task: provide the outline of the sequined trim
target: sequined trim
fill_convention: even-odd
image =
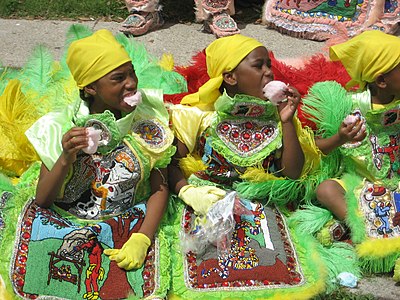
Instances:
[[[1,231],[4,229],[5,225],[4,217],[3,214],[3,210],[5,206],[7,201],[9,201],[11,198],[13,194],[7,191],[5,191],[1,193],[0,202],[0,239],[2,236]]]

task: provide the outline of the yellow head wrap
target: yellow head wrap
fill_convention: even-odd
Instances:
[[[230,36],[222,37],[212,42],[206,49],[206,54],[207,72],[210,78],[205,84],[200,87],[198,92],[184,97],[181,102],[183,104],[187,104],[198,107],[203,110],[214,110],[214,103],[221,94],[219,89],[223,81],[223,73],[232,71],[251,51],[258,47],[263,46],[263,44],[252,38],[238,34]]]
[[[122,45],[118,42],[110,31],[105,29],[102,29],[97,31],[89,37],[83,38],[72,42],[68,50],[67,57],[67,64],[79,88],[81,89],[93,82],[99,79],[121,65],[132,60]]]
[[[359,84],[361,90],[369,83],[374,82],[378,75],[386,73],[395,68],[400,62],[400,38],[392,35],[387,34],[377,30],[370,30],[364,32],[353,38],[341,44],[330,47],[330,57],[332,61],[341,61],[352,79],[346,86],[349,88]]]

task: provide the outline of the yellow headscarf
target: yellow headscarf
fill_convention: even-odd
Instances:
[[[378,75],[386,73],[395,68],[400,62],[400,38],[392,35],[387,34],[377,30],[370,30],[364,32],[353,38],[341,44],[330,47],[330,57],[332,61],[341,61],[352,79],[345,85],[349,88],[359,84],[362,90],[368,83],[374,82]]]
[[[89,37],[83,38],[72,42],[68,50],[67,57],[67,64],[79,88],[81,89],[93,82],[99,79],[121,65],[132,60],[122,45],[118,42],[110,31],[105,29],[102,29],[97,31]]]
[[[198,92],[186,96],[182,99],[181,104],[188,104],[192,106],[195,106],[203,110],[214,110],[214,103],[221,94],[219,89],[223,81],[223,73],[232,71],[251,51],[258,47],[263,46],[263,44],[252,38],[238,34],[230,36],[222,37],[212,42],[206,49],[206,54],[207,72],[210,78],[205,84],[200,87]]]

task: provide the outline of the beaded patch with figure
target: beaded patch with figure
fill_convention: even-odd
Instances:
[[[300,286],[304,285],[304,277],[298,262],[297,256],[282,216],[278,210],[266,207],[258,203],[241,200],[246,209],[246,213],[234,214],[234,225],[226,251],[219,251],[215,245],[209,245],[203,253],[197,254],[192,251],[184,252],[184,275],[186,287],[190,290],[208,292],[221,290],[234,292],[242,291],[244,287],[248,290],[258,290]],[[184,209],[181,230],[190,235],[196,218],[192,210]]]
[[[366,181],[361,191],[359,198],[360,208],[365,216],[366,228],[366,232],[369,237],[378,238],[400,238],[400,189],[391,190],[381,185],[374,184],[370,182]]]
[[[119,216],[101,222],[83,226],[76,222],[71,217],[65,218],[54,210],[40,208],[30,201],[22,214],[18,224],[17,238],[15,244],[11,270],[11,280],[16,294],[29,299],[34,299],[41,297],[64,299],[122,299],[134,294],[138,298],[151,296],[159,284],[157,263],[159,254],[157,238],[149,249],[144,266],[131,271],[126,271],[118,267],[116,263],[103,254],[103,250],[109,248],[121,248],[132,232],[137,232],[143,222],[146,211],[145,204],[139,204]]]
[[[152,148],[161,148],[165,146],[168,142],[166,128],[160,124],[157,120],[141,120],[136,122],[132,126],[132,131],[140,136],[140,137],[146,144]]]

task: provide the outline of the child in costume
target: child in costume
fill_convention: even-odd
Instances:
[[[218,37],[226,36],[236,34],[240,32],[236,23],[231,16],[235,14],[234,1],[232,0],[221,0],[217,1],[205,0],[195,0],[196,21],[204,24],[204,29],[212,33]],[[162,26],[164,22],[160,12],[162,8],[158,0],[125,0],[126,5],[130,15],[124,20],[120,29],[124,34],[137,36],[142,35],[150,31],[155,30]]]
[[[173,161],[169,166],[170,186],[188,206],[179,201],[175,203],[178,212],[175,222],[175,237],[172,242],[174,268],[171,295],[185,299],[226,299],[230,298],[251,299],[308,299],[324,290],[328,280],[325,265],[317,254],[314,241],[308,234],[300,235],[296,228],[288,229],[284,217],[275,205],[288,203],[292,198],[275,197],[274,189],[284,190],[294,186],[284,185],[285,178],[298,179],[315,167],[312,163],[319,160],[319,153],[315,146],[312,133],[302,128],[295,114],[300,97],[294,88],[286,86],[284,99],[275,105],[264,96],[263,87],[273,80],[268,50],[258,41],[242,35],[234,35],[217,39],[206,48],[207,71],[210,78],[198,91],[183,98],[181,103],[170,107],[171,121],[177,140],[177,152]],[[238,194],[240,183],[247,183],[247,188],[257,190],[258,194],[247,193],[243,188]]]
[[[7,204],[7,220],[14,214],[21,213],[15,232],[10,231],[11,226],[6,222],[8,235],[2,234],[1,248],[13,252],[12,256],[2,251],[7,257],[11,256],[11,263],[2,264],[1,275],[8,287],[12,287],[15,293],[25,297],[54,297],[74,299],[121,299],[133,295],[139,298],[154,296],[164,297],[169,284],[169,256],[164,232],[159,226],[167,204],[168,192],[166,167],[175,151],[172,132],[168,128],[168,113],[164,106],[161,89],[138,89],[138,81],[131,58],[126,49],[109,31],[103,29],[92,34],[88,33],[73,41],[68,49],[66,62],[80,91],[81,99],[77,99],[62,111],[50,112],[39,119],[30,127],[26,134],[42,161],[35,197],[26,203],[21,211],[17,206],[18,201],[14,197],[15,207],[9,206],[6,197],[12,193],[2,193],[2,205]],[[33,185],[25,187],[26,191],[20,190],[18,196],[29,198]],[[9,242],[16,235],[15,244]]]
[[[400,89],[400,38],[378,31],[366,31],[344,43],[330,47],[330,58],[343,64],[351,77],[351,81],[347,85],[347,89],[358,85],[358,91],[347,92],[338,84],[331,82],[318,83],[312,87],[308,95],[304,100],[304,111],[313,117],[322,139],[315,141],[324,154],[337,155],[342,159],[341,173],[337,179],[323,181],[316,190],[316,195],[319,202],[333,213],[337,219],[346,221],[351,233],[351,239],[355,243],[362,267],[369,272],[390,272],[396,264],[395,278],[400,281],[400,231],[399,150],[399,111]]]

